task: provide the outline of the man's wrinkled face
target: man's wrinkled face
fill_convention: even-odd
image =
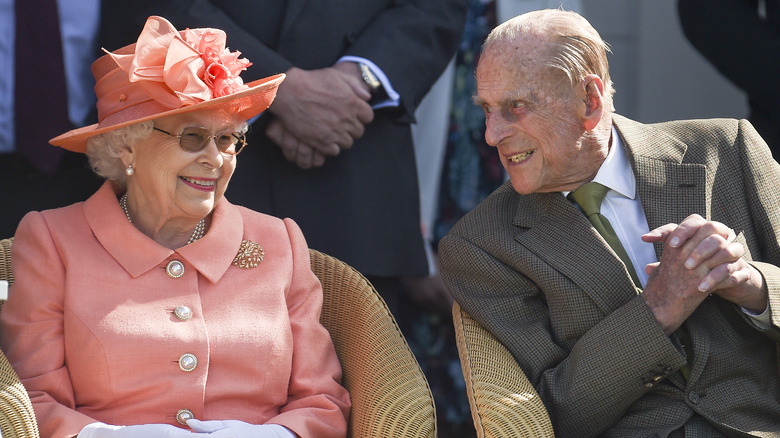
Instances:
[[[552,70],[543,64],[545,43],[539,38],[528,36],[522,39],[522,44],[498,43],[488,47],[482,55],[477,70],[477,95],[474,101],[483,108],[486,119],[485,139],[488,144],[497,148],[501,162],[507,171],[514,189],[521,194],[570,190],[591,179],[600,165],[597,157],[592,157],[590,151],[583,151],[582,139],[585,129],[578,111],[578,104],[584,104],[582,100],[578,100],[573,90],[562,89],[561,82],[552,76]]]

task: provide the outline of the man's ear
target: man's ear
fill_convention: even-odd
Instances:
[[[594,74],[590,74],[583,78],[581,82],[584,89],[584,98],[585,110],[583,116],[584,128],[589,131],[593,130],[601,120],[604,108],[604,84],[600,77]]]

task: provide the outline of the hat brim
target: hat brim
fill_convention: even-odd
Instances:
[[[99,123],[71,130],[50,140],[50,144],[75,152],[85,153],[87,140],[93,136],[119,128],[146,121],[174,115],[197,111],[212,110],[225,110],[237,114],[241,119],[249,120],[267,109],[273,101],[279,86],[284,79],[285,74],[279,74],[247,83],[248,89],[232,94],[194,104],[135,118],[121,123],[101,127]]]

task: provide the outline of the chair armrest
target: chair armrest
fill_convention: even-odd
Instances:
[[[26,390],[8,361],[4,353],[0,351],[0,423],[1,437],[8,438],[39,438],[39,433],[36,419],[32,405]],[[12,284],[14,279],[11,269],[11,255],[10,251],[14,238],[0,239],[0,279]],[[0,310],[5,301],[0,300]]]
[[[13,284],[14,278],[13,273],[11,269],[11,248],[14,238],[0,239],[0,280],[6,280],[9,284]]]
[[[342,384],[349,392],[353,403],[349,422],[348,437],[357,438],[408,438],[433,438],[437,436],[435,406],[431,390],[420,367],[386,304],[373,287],[359,272],[335,258],[310,249],[312,269],[321,281],[323,289],[323,307],[320,321],[330,333],[343,370]]]
[[[460,361],[465,381],[473,421],[479,438],[527,437],[531,438],[554,437],[553,429],[546,409],[533,386],[508,350],[494,337],[455,303],[453,307],[453,320]]]
[[[0,351],[0,429],[4,438],[39,438],[39,433],[36,419],[30,399],[24,387],[4,354]]]

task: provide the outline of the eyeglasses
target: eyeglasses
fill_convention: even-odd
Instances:
[[[244,135],[238,132],[224,132],[212,135],[210,131],[204,128],[194,127],[185,128],[180,134],[173,134],[153,126],[154,131],[155,130],[179,139],[179,146],[184,150],[190,152],[199,152],[206,148],[209,142],[213,139],[218,149],[222,154],[231,156],[239,154],[247,144],[246,140]]]

